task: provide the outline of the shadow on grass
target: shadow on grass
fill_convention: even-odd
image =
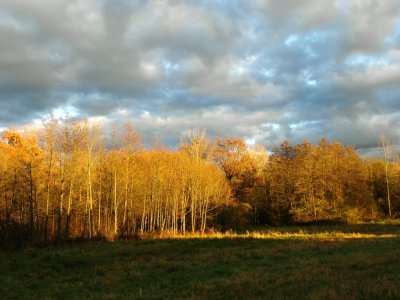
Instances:
[[[262,239],[247,237],[210,237],[174,238],[119,241],[113,243],[99,242],[72,244],[46,249],[29,249],[0,255],[0,294],[6,298],[141,298],[147,299],[188,298],[200,299],[204,298],[247,299],[251,298],[314,299],[400,299],[400,261],[398,253],[400,238],[362,238],[352,239],[298,238],[305,230],[304,226],[279,228],[287,238],[281,239],[270,238]],[[382,236],[399,232],[399,226],[391,224],[363,224],[346,226],[307,226],[307,233],[334,235],[338,232]]]

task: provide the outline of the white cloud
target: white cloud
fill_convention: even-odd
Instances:
[[[164,142],[173,145],[181,133],[196,127],[207,128],[211,136],[240,136],[249,141],[275,145],[285,139],[296,141],[307,139],[315,141],[324,136],[365,147],[373,145],[376,133],[384,129],[393,139],[398,138],[400,121],[396,114],[390,113],[400,111],[400,68],[399,39],[400,2],[396,0],[329,0],[325,1],[305,0],[294,5],[292,0],[268,1],[166,1],[162,0],[150,1],[97,0],[79,1],[54,0],[44,4],[37,0],[0,0],[0,106],[0,127],[30,123],[50,113],[58,115],[68,112],[73,117],[101,118],[106,124],[132,119],[146,137],[159,136]],[[383,120],[390,120],[390,126]]]

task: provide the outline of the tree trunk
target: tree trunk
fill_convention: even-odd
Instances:
[[[70,185],[69,193],[68,198],[68,205],[67,210],[66,223],[65,232],[66,238],[69,238],[70,232],[70,217],[72,205],[72,198],[73,184],[73,180],[71,180]]]
[[[388,210],[389,218],[391,218],[392,217],[391,202],[390,194],[389,181],[388,171],[389,163],[387,162],[386,161],[385,170],[386,185],[387,191],[387,196]]]
[[[33,240],[34,224],[34,220],[33,201],[33,185],[32,168],[32,164],[29,164],[28,169],[29,167],[29,173],[30,191],[29,202],[30,220],[30,224],[29,228],[30,232],[30,239]]]
[[[117,172],[115,168],[114,175],[114,234],[117,234],[118,232],[118,214],[117,197]]]

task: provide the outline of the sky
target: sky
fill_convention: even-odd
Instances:
[[[250,144],[257,143],[272,148],[287,139],[294,143],[306,140],[316,143],[323,137],[354,145],[363,154],[375,153],[381,131],[392,141],[399,142],[400,126],[400,0],[249,0],[245,1],[225,0],[148,1],[96,0],[0,0],[0,129],[33,124],[50,115],[98,119],[107,126],[131,121],[148,144],[155,138],[172,147],[179,142],[179,137],[196,128],[205,128],[210,138],[241,137]]]

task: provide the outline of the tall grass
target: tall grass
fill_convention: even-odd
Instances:
[[[311,232],[304,230],[300,230],[297,232],[284,232],[272,230],[268,230],[266,231],[247,231],[243,233],[238,233],[233,231],[219,232],[211,232],[203,233],[197,232],[193,233],[179,234],[167,231],[162,233],[147,233],[138,235],[138,238],[143,240],[150,239],[229,239],[271,239],[280,240],[289,239],[312,240],[330,240],[332,241],[346,239],[377,239],[400,238],[400,231],[396,233],[369,233],[351,232],[335,231]]]

